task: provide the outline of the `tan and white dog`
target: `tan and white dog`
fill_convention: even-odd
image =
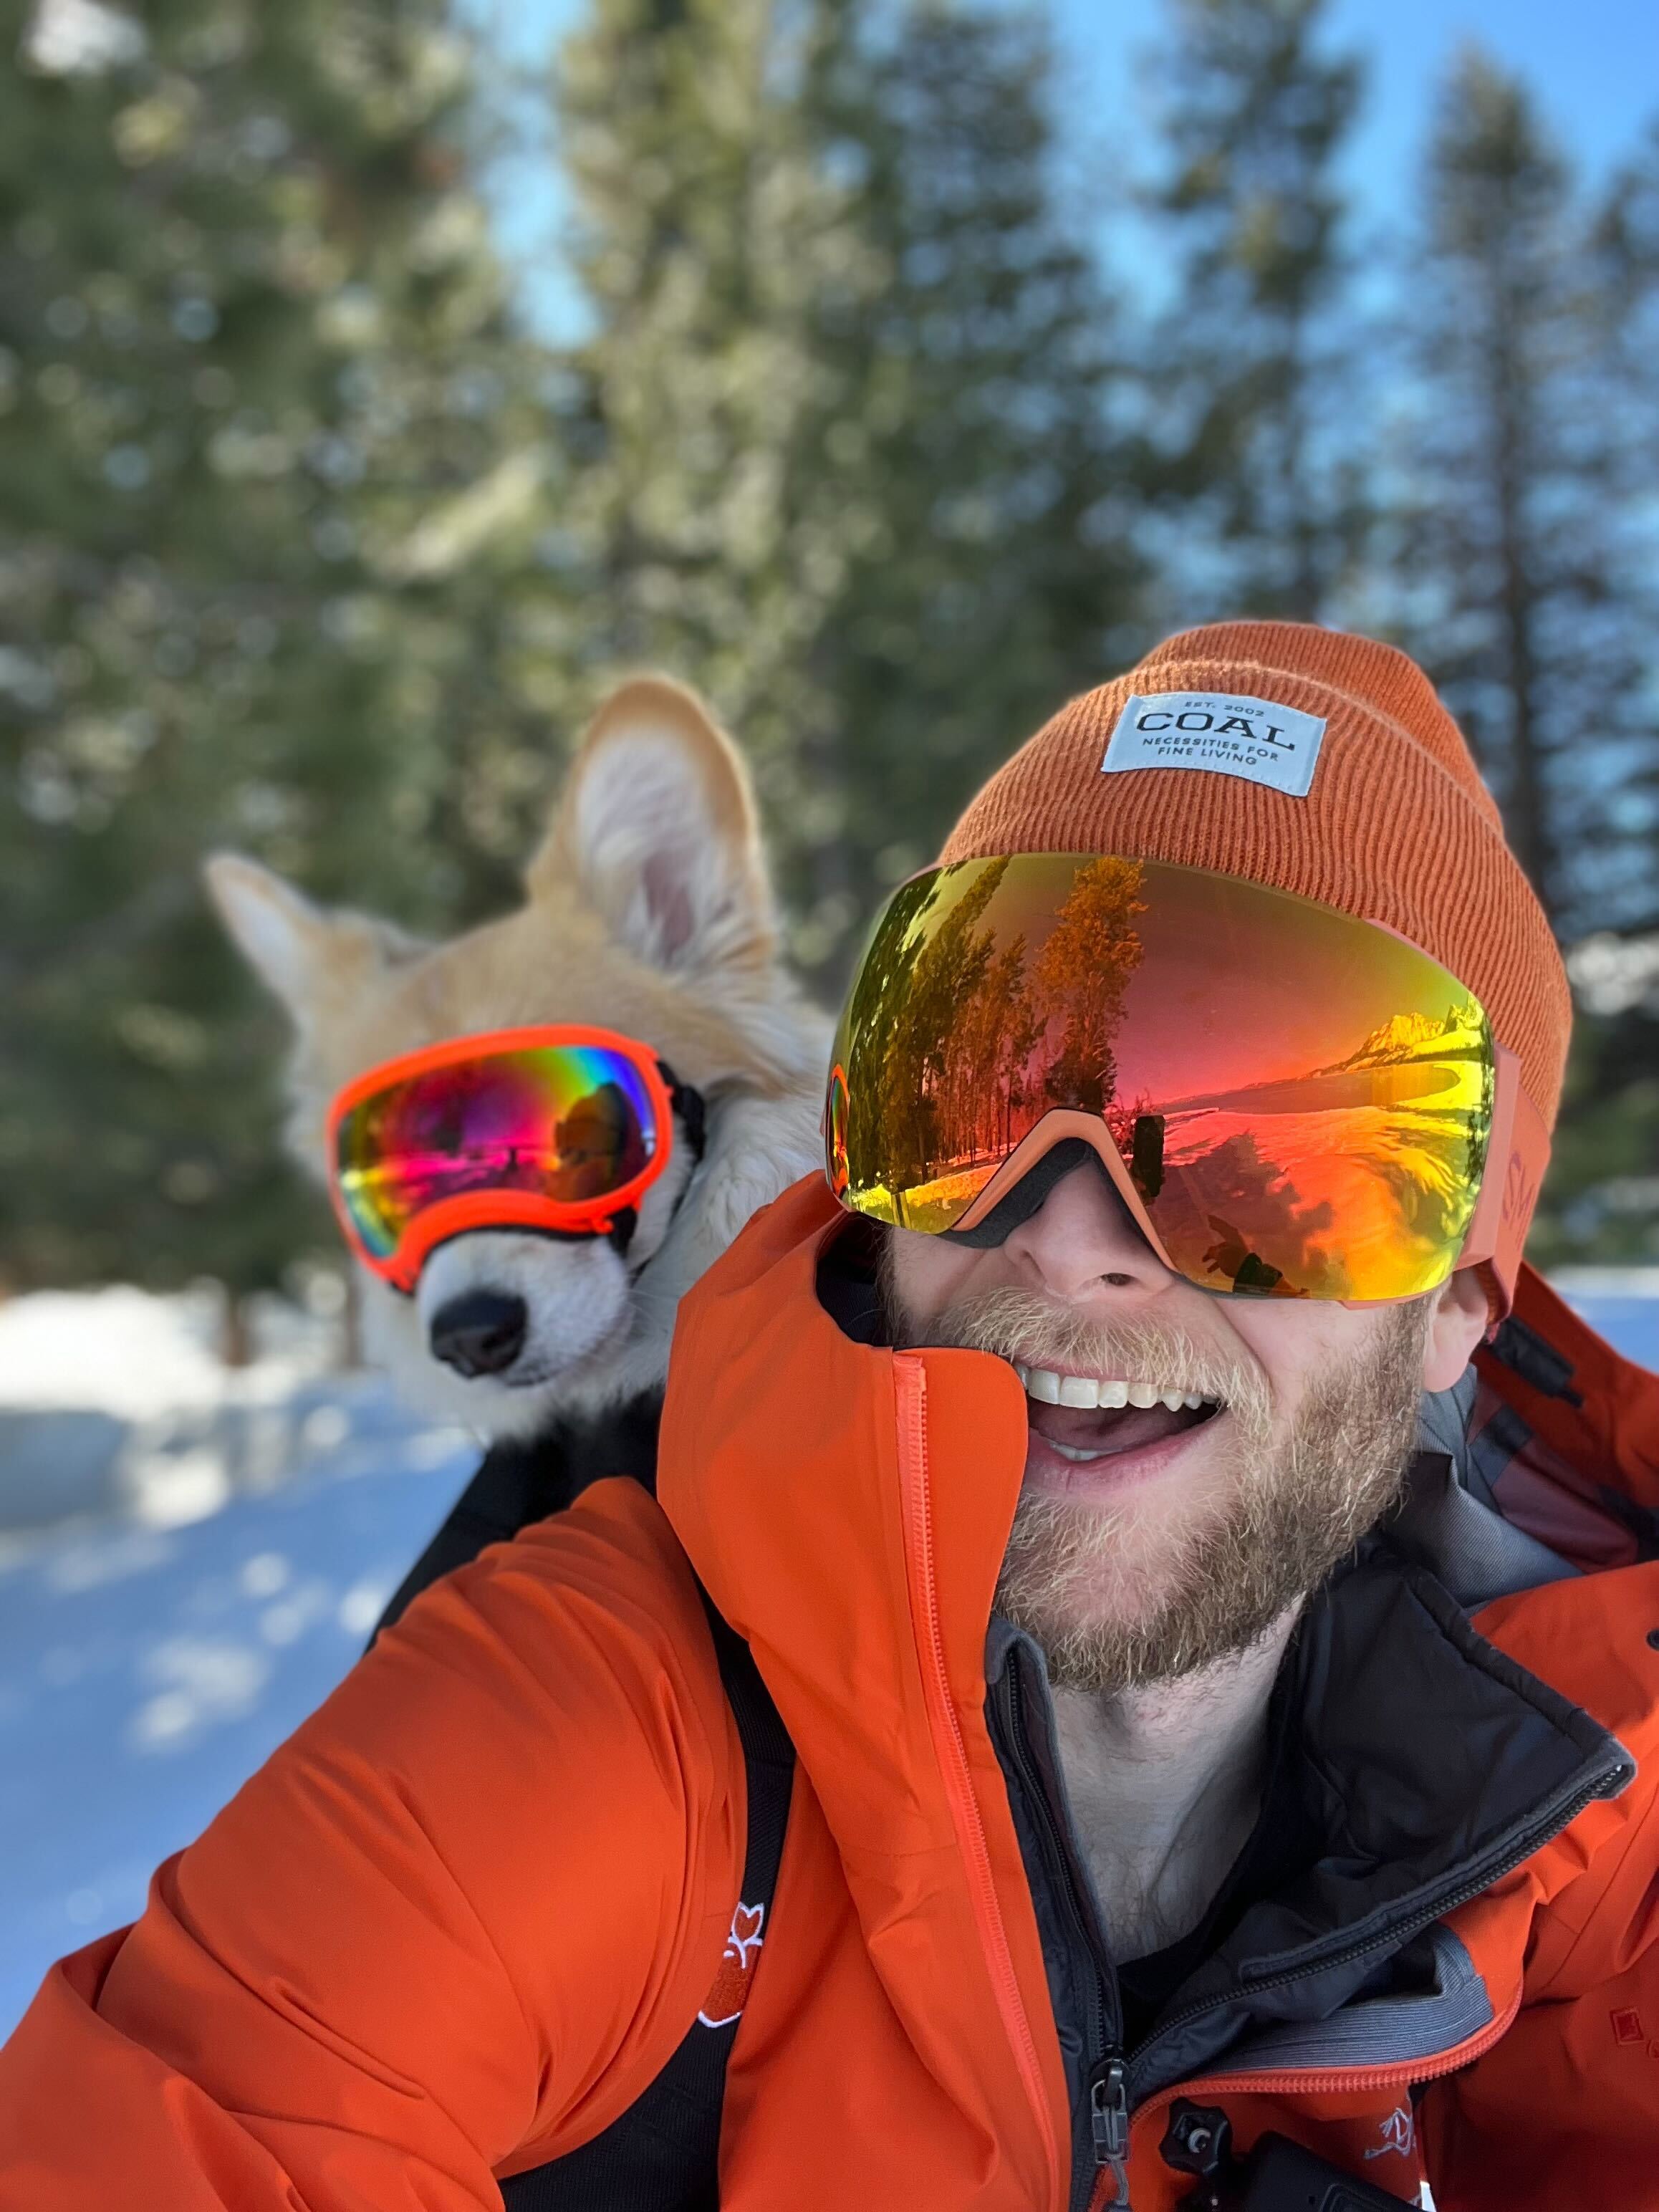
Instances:
[[[748,778],[738,754],[692,692],[663,678],[629,680],[607,700],[585,736],[542,847],[528,866],[525,905],[448,943],[428,944],[359,913],[321,910],[262,866],[230,854],[207,863],[209,885],[233,937],[294,1019],[289,1140],[303,1164],[323,1176],[328,1104],[344,1082],[390,1058],[445,1039],[530,1024],[574,1023],[609,1027],[645,1042],[707,1102],[706,1150],[700,1164],[680,1129],[666,1172],[646,1193],[625,1258],[603,1236],[568,1242],[502,1228],[466,1231],[435,1247],[409,1297],[361,1269],[365,1346],[424,1413],[466,1425],[490,1441],[532,1437],[562,1418],[589,1419],[661,1389],[678,1301],[758,1207],[821,1162],[818,1122],[829,1031],[787,975]]]

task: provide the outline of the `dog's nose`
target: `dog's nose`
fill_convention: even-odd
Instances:
[[[474,1290],[450,1300],[437,1311],[429,1326],[429,1345],[434,1356],[468,1379],[501,1373],[514,1363],[524,1346],[528,1316],[524,1299],[515,1295],[488,1290]]]

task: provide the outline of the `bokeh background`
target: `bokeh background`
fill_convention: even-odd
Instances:
[[[0,41],[0,2028],[54,1954],[134,1911],[146,1876],[337,1677],[471,1463],[465,1438],[418,1432],[351,1363],[349,1297],[324,1207],[279,1148],[281,1024],[224,945],[201,892],[201,856],[237,846],[328,897],[442,933],[507,903],[581,720],[620,668],[654,662],[702,685],[752,756],[800,969],[830,998],[878,896],[924,860],[975,781],[1052,707],[1181,623],[1242,611],[1364,627],[1413,651],[1460,714],[1568,957],[1580,1009],[1573,1072],[1534,1253],[1626,1346],[1659,1355],[1659,20],[1645,0],[672,0],[11,1]]]

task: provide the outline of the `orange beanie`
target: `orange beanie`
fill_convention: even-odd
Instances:
[[[1295,623],[1238,622],[1191,629],[1164,642],[1131,671],[1065,706],[979,791],[946,842],[941,863],[1030,851],[1103,852],[1209,869],[1269,884],[1388,927],[1428,953],[1480,998],[1499,1042],[1519,1057],[1522,1088],[1549,1129],[1555,1120],[1570,1031],[1571,1004],[1563,963],[1541,907],[1504,838],[1500,818],[1459,729],[1419,668],[1395,647]],[[1298,750],[1273,754],[1208,734],[1238,708],[1246,723],[1261,704],[1294,710],[1282,727]],[[1147,725],[1170,734],[1155,746],[1138,733],[1143,708],[1121,721],[1129,702],[1176,693],[1200,695],[1189,710],[1158,708]],[[1106,773],[1109,740],[1115,769],[1184,745],[1173,726],[1182,710],[1190,761]],[[1212,773],[1217,754],[1244,764]],[[1252,727],[1279,726],[1255,714]]]

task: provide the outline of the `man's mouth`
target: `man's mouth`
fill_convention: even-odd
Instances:
[[[1033,1367],[1017,1360],[1012,1363],[1027,1394],[1030,1427],[1053,1451],[1068,1462],[1085,1463],[1142,1451],[1204,1424],[1221,1410],[1219,1401],[1162,1379],[1099,1377]]]

